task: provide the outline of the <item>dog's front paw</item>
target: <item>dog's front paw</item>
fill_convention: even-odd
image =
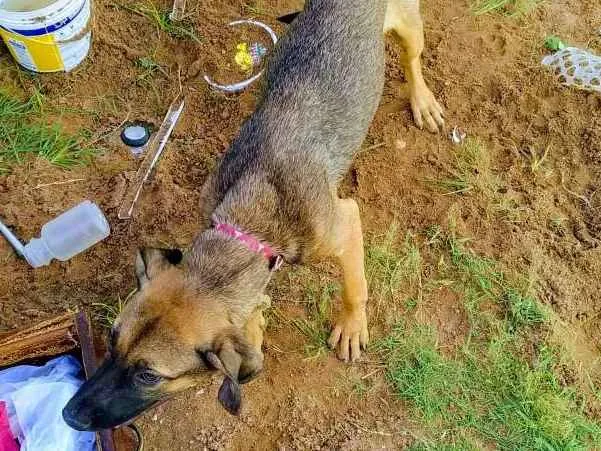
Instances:
[[[330,348],[336,350],[338,358],[346,362],[350,361],[354,362],[361,356],[361,350],[366,348],[369,338],[366,313],[364,308],[351,312],[343,310],[335,324],[328,341]]]
[[[427,86],[423,85],[412,90],[410,97],[410,100],[413,114],[416,125],[422,130],[425,124],[428,130],[433,133],[438,133],[444,126],[444,111],[432,93]]]

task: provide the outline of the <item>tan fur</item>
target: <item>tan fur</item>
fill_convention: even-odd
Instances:
[[[402,62],[408,82],[411,106],[416,124],[421,128],[425,125],[432,132],[438,132],[440,128],[444,126],[443,110],[428,87],[423,78],[420,59],[424,48],[424,41],[423,24],[419,8],[419,0],[390,0],[388,4],[384,28],[384,33],[390,33],[398,39],[405,52]]]

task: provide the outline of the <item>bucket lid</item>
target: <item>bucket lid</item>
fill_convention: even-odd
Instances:
[[[0,0],[0,24],[9,27],[17,27],[20,25],[48,25],[72,16],[79,11],[88,0],[27,0],[34,8],[30,9],[23,11],[21,6],[18,11],[10,6],[13,2],[16,6],[25,2],[19,0]],[[35,8],[35,3],[38,3],[41,7]]]

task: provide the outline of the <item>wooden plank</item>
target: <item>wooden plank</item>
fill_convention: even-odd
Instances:
[[[87,314],[83,312],[79,312],[75,317],[76,330],[78,335],[84,369],[86,375],[86,379],[90,378],[98,368],[98,364],[96,358],[92,327]],[[96,433],[97,446],[99,451],[115,451],[116,449],[112,430],[102,430]]]
[[[69,352],[79,347],[73,314],[66,314],[39,323],[31,327],[0,338],[0,367],[12,365],[19,362],[35,359],[52,357]]]

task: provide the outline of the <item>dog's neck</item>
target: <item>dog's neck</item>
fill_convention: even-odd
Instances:
[[[265,288],[271,276],[269,264],[264,255],[254,252],[238,240],[213,229],[209,229],[198,235],[186,260],[191,280],[196,289],[224,303],[230,312],[232,322],[237,325],[243,325],[247,318],[262,301]]]

